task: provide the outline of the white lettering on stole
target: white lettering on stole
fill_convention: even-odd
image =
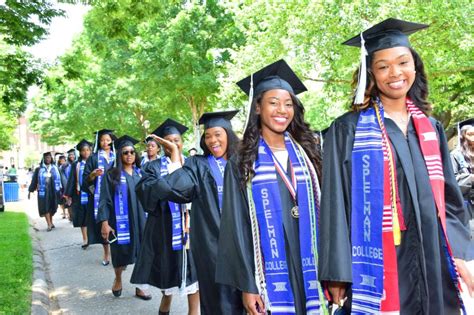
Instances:
[[[364,231],[364,242],[370,242],[371,223],[370,219],[371,209],[371,203],[368,199],[370,192],[370,182],[367,177],[370,175],[370,156],[365,154],[362,158],[363,164],[363,191],[364,213],[364,227],[363,225]]]
[[[262,188],[261,191],[262,202],[267,226],[267,231],[270,242],[270,247],[273,259],[275,258],[279,258],[279,254],[277,246],[276,234],[274,226],[270,224],[269,220],[272,219],[272,210],[268,207],[270,203],[269,198],[269,194],[267,188]]]

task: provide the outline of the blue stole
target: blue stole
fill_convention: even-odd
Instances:
[[[351,217],[352,265],[353,282],[352,287],[353,293],[352,314],[379,313],[383,293],[384,279],[384,267],[382,233],[382,229],[384,202],[384,158],[381,128],[377,122],[374,108],[368,108],[360,114],[355,133],[355,137],[352,154],[352,212]],[[383,120],[383,108],[380,106],[380,111]]]
[[[217,159],[211,154],[209,155],[208,156],[208,162],[217,186],[219,210],[221,213],[223,196],[224,174],[225,168],[227,161],[222,157]]]
[[[130,244],[130,229],[129,216],[128,193],[128,187],[125,173],[122,169],[120,179],[120,183],[116,188],[115,186],[114,203],[115,215],[116,219],[117,239],[118,244]],[[140,175],[140,170],[134,166],[134,172]]]
[[[172,220],[172,246],[173,250],[177,251],[183,249],[183,243],[184,239],[183,230],[183,214],[184,210],[183,208],[185,205],[172,202],[168,200],[168,204],[170,209]],[[170,162],[168,158],[165,155],[161,157],[161,171],[160,173],[161,177],[168,175],[168,169],[167,167]]]
[[[44,198],[46,193],[46,174],[48,174],[46,166],[42,162],[42,164],[39,170],[38,179],[38,195],[40,198]],[[61,188],[61,183],[59,170],[58,169],[55,165],[51,164],[50,166],[50,170],[49,175],[53,177],[54,182],[55,192],[59,192]]]
[[[79,195],[80,192],[80,201],[81,205],[86,205],[88,202],[88,196],[86,192],[82,191],[80,187],[82,186],[83,178],[83,174],[86,161],[82,160],[78,162],[76,166],[77,181],[77,185],[76,189]]]
[[[110,167],[113,163],[115,159],[115,155],[113,151],[110,151],[109,158],[109,162],[107,162],[107,161],[104,155],[105,155],[105,151],[101,150],[99,150],[97,155],[98,159],[98,168],[102,170],[104,174],[100,176],[97,176],[96,181],[94,193],[94,218],[97,219],[97,215],[99,206],[100,194],[100,188],[103,176],[105,175],[105,165],[108,165]]]
[[[280,193],[277,177],[277,168],[281,166],[261,136],[258,151],[258,155],[255,165],[255,175],[252,180],[252,193],[260,234],[261,250],[263,255],[266,287],[269,303],[268,307],[272,314],[295,314],[294,298],[289,277],[285,247],[285,242],[283,222],[283,212],[291,209],[282,209]],[[326,308],[320,304],[325,303],[321,287],[317,278],[317,229],[318,197],[315,193],[315,189],[309,168],[300,147],[285,133],[285,143],[291,165],[292,177],[297,186],[292,188],[297,192],[296,198],[299,209],[299,234],[300,250],[306,298],[306,308],[307,314],[318,314]]]
[[[71,169],[71,164],[68,164],[66,168],[65,169],[65,175],[66,179],[68,179],[70,175]]]

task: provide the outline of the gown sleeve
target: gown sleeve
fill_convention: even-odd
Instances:
[[[350,234],[351,202],[350,198],[351,160],[351,156],[353,141],[353,132],[351,132],[350,127],[344,123],[336,120],[330,127],[325,138],[324,144],[323,161],[322,190],[319,228],[320,233],[319,238],[319,280],[325,281],[352,282],[351,251]]]
[[[149,213],[153,213],[156,211],[161,211],[162,208],[158,206],[161,200],[168,200],[171,194],[170,191],[162,191],[160,186],[164,180],[161,176],[161,162],[159,159],[146,163],[142,171],[142,177],[138,183],[136,187],[136,192],[139,199],[145,211]]]
[[[95,180],[91,181],[88,180],[89,175],[97,168],[97,158],[95,154],[92,154],[87,160],[85,165],[84,167],[82,184],[81,186],[81,190],[88,193],[93,195],[95,187],[94,188],[95,183]]]
[[[197,157],[189,157],[186,161],[183,167],[178,169],[164,177],[156,180],[156,190],[159,191],[160,199],[167,200],[178,203],[189,203],[195,198],[198,187],[198,180],[197,176],[199,176],[198,167],[196,161]]]
[[[39,168],[36,168],[32,177],[30,185],[28,191],[30,192],[34,192],[37,188],[38,182]]]
[[[240,180],[239,172],[234,162],[229,161],[226,166],[224,180],[224,187],[222,213],[218,246],[216,278],[216,282],[236,288],[243,292],[259,293],[255,282],[255,270],[254,263],[253,244],[246,191],[241,185]]]
[[[110,173],[107,173],[104,177],[101,183],[100,192],[99,207],[96,222],[108,221],[109,219],[110,213],[114,212],[114,196],[113,185]]]
[[[73,172],[72,166],[76,166],[75,165],[74,163],[71,167],[71,171],[70,175],[67,180],[66,184],[64,188],[64,195],[68,197],[72,197],[74,193],[74,181],[75,175]]]
[[[466,252],[469,246],[470,238],[470,234],[468,226],[469,218],[460,189],[453,171],[446,137],[443,128],[439,122],[436,122],[436,128],[437,128],[440,140],[440,148],[443,164],[443,168],[445,180],[445,193],[446,215],[446,221],[448,237],[453,253],[454,257],[464,259],[466,258]]]

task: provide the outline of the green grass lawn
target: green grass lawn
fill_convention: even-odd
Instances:
[[[20,212],[0,212],[0,314],[30,314],[32,275],[32,248],[31,241],[28,230],[29,226],[27,215]]]

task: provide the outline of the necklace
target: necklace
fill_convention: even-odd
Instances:
[[[274,147],[269,145],[270,148],[278,151],[282,151],[286,150],[286,147]]]

